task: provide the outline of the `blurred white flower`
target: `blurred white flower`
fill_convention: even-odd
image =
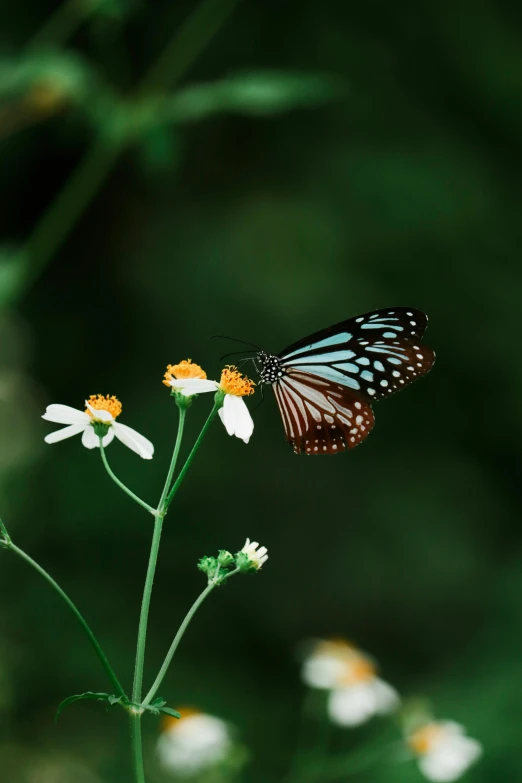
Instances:
[[[165,728],[157,743],[157,751],[160,762],[163,768],[181,777],[190,777],[198,774],[225,761],[232,749],[233,745],[228,724],[216,717],[191,709],[180,709],[181,719],[166,719]]]
[[[328,708],[329,718],[335,723],[342,726],[356,726],[379,714],[385,714],[397,709],[399,702],[399,696],[395,689],[377,676],[375,665],[369,657],[354,646],[343,640],[318,641],[303,663],[302,678],[309,687],[329,689]]]
[[[410,748],[418,758],[420,770],[428,780],[441,783],[449,783],[461,777],[466,771],[482,754],[482,745],[476,740],[466,736],[464,727],[457,723],[450,721],[434,721],[424,725],[408,736],[407,741]]]
[[[153,444],[147,439],[133,429],[116,421],[122,409],[122,405],[115,396],[92,395],[86,402],[86,411],[81,411],[65,405],[53,404],[47,406],[43,419],[68,426],[51,433],[45,437],[45,442],[50,444],[55,443],[78,434],[82,433],[82,443],[88,450],[99,446],[99,435],[94,431],[97,424],[103,425],[107,430],[102,440],[104,448],[116,437],[125,445],[145,459],[151,459],[154,451]]]
[[[247,406],[242,398],[254,393],[254,382],[244,376],[233,366],[224,368],[219,382],[207,379],[206,374],[200,367],[189,360],[185,360],[177,365],[169,365],[163,383],[185,396],[190,396],[203,393],[222,391],[224,395],[223,405],[219,410],[219,415],[229,435],[234,435],[248,444],[254,428],[253,420]]]
[[[260,546],[258,542],[252,542],[247,538],[244,546],[241,551],[241,552],[246,555],[251,565],[255,570],[259,570],[268,559],[267,548],[263,546]]]

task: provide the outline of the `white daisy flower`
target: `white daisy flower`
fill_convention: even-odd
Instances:
[[[417,757],[420,769],[426,778],[431,781],[443,783],[449,783],[461,777],[466,771],[482,755],[482,746],[480,742],[465,735],[465,728],[457,723],[450,721],[434,721],[425,724],[407,737],[407,742],[410,748]]]
[[[233,747],[229,726],[222,719],[191,709],[180,709],[181,719],[169,718],[165,721],[165,729],[157,742],[157,751],[160,763],[164,769],[181,777],[192,777],[220,764],[225,761]]]
[[[319,641],[304,661],[302,672],[302,678],[309,687],[327,689],[331,691],[328,700],[328,713],[332,722],[342,726],[355,726],[363,723],[376,715],[388,713],[396,709],[399,703],[399,696],[395,689],[377,676],[375,666],[369,657],[352,645],[343,640]]]
[[[105,448],[116,437],[129,448],[145,459],[151,459],[154,451],[153,444],[147,439],[133,429],[116,421],[123,407],[120,402],[115,396],[92,395],[86,402],[86,411],[81,411],[65,405],[55,404],[47,406],[46,411],[42,418],[50,422],[69,425],[46,436],[44,441],[50,444],[55,443],[78,434],[82,434],[82,443],[88,450],[99,446],[99,436],[96,431],[97,425],[102,425],[101,429],[106,428],[106,433],[101,440]]]
[[[254,394],[254,382],[244,376],[233,366],[226,367],[222,372],[220,382],[207,379],[206,374],[199,365],[193,364],[190,359],[175,365],[168,365],[163,383],[185,396],[190,396],[201,393],[221,391],[225,394],[222,406],[219,410],[219,415],[229,435],[234,435],[248,444],[254,428],[254,423],[247,406],[242,398]]]
[[[247,538],[244,546],[240,552],[247,556],[250,566],[256,570],[259,570],[268,559],[267,548],[263,546],[260,546],[258,542],[252,542]]]

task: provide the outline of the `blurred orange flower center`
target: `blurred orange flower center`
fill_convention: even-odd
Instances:
[[[220,389],[227,394],[238,396],[248,396],[254,394],[255,388],[254,390],[255,383],[240,373],[235,366],[229,365],[223,369],[220,382]]]
[[[114,419],[121,414],[122,408],[122,403],[114,396],[105,395],[107,396],[99,395],[91,395],[87,402],[92,408],[109,412]],[[95,418],[91,411],[87,408],[85,412],[93,418]]]
[[[178,719],[174,717],[170,716],[165,716],[162,722],[164,731],[168,731],[172,729],[177,727],[184,718],[190,717],[202,714],[199,710],[191,707],[184,706],[177,709],[181,717]]]
[[[375,668],[369,660],[361,656],[358,656],[353,659],[347,658],[346,661],[346,671],[340,680],[340,684],[345,685],[371,680],[376,674]]]
[[[207,375],[204,371],[198,364],[192,363],[191,359],[181,361],[179,364],[173,365],[167,365],[167,370],[164,375],[163,383],[167,386],[171,385],[171,381],[175,379],[185,379],[189,378],[206,379]]]
[[[408,738],[408,743],[414,752],[418,755],[424,755],[432,749],[434,743],[440,736],[443,730],[440,726],[434,723],[424,726]]]

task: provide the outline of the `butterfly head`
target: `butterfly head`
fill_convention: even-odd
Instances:
[[[259,382],[262,384],[273,384],[284,374],[281,365],[281,359],[278,357],[261,351],[256,354],[256,362],[260,365]]]

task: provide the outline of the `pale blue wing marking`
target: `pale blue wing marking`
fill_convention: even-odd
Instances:
[[[366,323],[361,325],[361,329],[394,329],[398,331],[403,331],[403,327],[396,325],[391,325],[388,323],[383,323],[374,322],[370,323]]]
[[[358,390],[360,389],[360,385],[355,378],[348,377],[341,372],[331,367],[312,364],[306,365],[302,364],[299,369],[325,379],[336,382],[342,385]]]
[[[281,357],[285,361],[289,358],[311,350],[317,350],[322,348],[326,348],[341,344],[346,342],[352,338],[352,334],[347,332],[336,334],[315,343],[299,348],[292,352]]]
[[[348,371],[348,372],[357,374],[358,373],[360,368],[355,364],[348,362],[344,362],[346,363],[338,363],[334,364],[334,367],[343,370]]]
[[[337,351],[328,353],[311,355],[293,359],[288,362],[288,357],[284,357],[284,360],[280,363],[284,366],[290,365],[292,366],[310,363],[310,362],[317,363],[324,363],[341,362],[352,358],[356,355],[353,351],[347,350],[345,351]]]

